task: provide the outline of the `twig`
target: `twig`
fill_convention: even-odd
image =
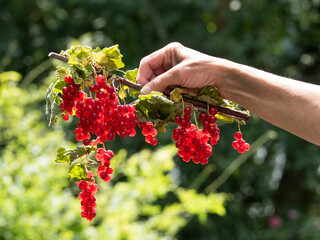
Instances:
[[[142,89],[142,86],[139,84],[134,83],[124,78],[117,75],[113,74],[109,72],[108,74],[108,78],[111,77],[115,78],[114,79],[114,81],[118,82],[129,87],[139,91]]]
[[[50,52],[48,55],[48,57],[52,59],[53,58],[64,62],[68,62],[68,58],[54,52]]]
[[[209,104],[209,107],[214,107],[217,109],[218,113],[224,116],[239,120],[247,121],[250,119],[250,115],[246,113],[221,106],[214,106]],[[134,83],[124,78],[111,73],[108,73],[108,77],[114,77],[114,80],[129,87],[139,91],[142,89],[142,85]],[[195,106],[200,108],[207,109],[208,105],[208,103],[202,101],[191,99],[186,97],[182,97],[184,101],[190,103]],[[50,58],[56,59],[64,62],[68,62],[68,58],[54,52],[50,52],[48,56]],[[169,93],[166,89],[163,93],[168,96],[170,95],[170,91]]]

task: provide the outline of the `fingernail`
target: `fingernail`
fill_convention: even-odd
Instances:
[[[143,85],[143,87],[140,91],[141,96],[142,95],[146,95],[150,93],[151,91],[150,92],[150,88],[147,83],[144,87]]]

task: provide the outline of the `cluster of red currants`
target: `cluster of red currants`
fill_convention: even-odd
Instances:
[[[77,100],[76,104],[74,104],[75,98],[73,99],[75,114],[79,119],[78,127],[75,131],[77,141],[83,141],[83,145],[95,145],[104,143],[108,140],[110,141],[114,140],[116,134],[123,138],[127,136],[135,136],[136,132],[135,128],[136,126],[137,116],[135,113],[135,107],[130,105],[118,105],[118,98],[112,86],[105,81],[105,78],[102,74],[96,77],[96,84],[89,88],[90,92],[95,93],[95,98],[87,97]],[[91,140],[91,133],[97,136],[96,140]]]
[[[69,119],[69,115],[74,115],[79,119],[78,128],[75,129],[76,141],[82,141],[84,145],[91,145],[96,146],[105,142],[114,140],[117,133],[122,138],[135,136],[136,132],[135,128],[138,121],[134,106],[130,105],[119,105],[118,97],[114,90],[113,86],[108,83],[103,75],[96,76],[96,84],[89,87],[90,95],[94,93],[94,98],[88,96],[85,92],[81,91],[79,84],[75,84],[73,79],[69,76],[64,77],[67,85],[62,90],[62,101],[60,105],[64,113],[63,119],[66,121]],[[91,181],[86,181],[82,180],[78,182],[79,186],[82,191],[79,195],[82,207],[82,217],[86,218],[91,221],[94,217],[96,213],[96,206],[94,194],[98,189],[96,184],[92,185],[92,177],[94,183],[93,173],[89,172],[92,176],[87,177]],[[104,182],[110,182],[113,170],[110,166],[110,161],[114,154],[111,150],[107,150],[100,148],[96,151],[95,158],[98,163],[102,163],[98,167],[97,174]],[[146,141],[152,145],[156,145],[158,141],[155,137],[157,135],[157,131],[151,122],[143,123],[139,123]],[[94,135],[97,139],[92,139]]]
[[[111,159],[114,155],[114,153],[110,150],[106,150],[102,148],[99,148],[96,153],[95,155],[95,159],[99,162],[101,162],[101,165],[98,166],[98,169],[97,174],[103,181],[108,182],[112,179],[110,178],[112,177],[109,175],[113,173],[113,169],[110,167],[110,163]]]
[[[156,138],[155,138],[158,132],[154,127],[153,123],[151,122],[139,122],[138,124],[142,129],[142,133],[144,137],[145,135],[145,141],[150,144],[154,146],[157,145],[158,142]]]
[[[241,132],[236,132],[234,135],[235,141],[233,141],[232,146],[234,149],[239,150],[237,151],[241,154],[245,152],[245,151],[249,151],[250,149],[250,144],[245,142],[242,137],[243,137]]]
[[[180,125],[173,131],[173,140],[176,141],[175,145],[178,149],[178,155],[184,160],[182,161],[188,162],[192,159],[193,162],[197,164],[199,163],[204,164],[208,164],[208,159],[212,154],[212,147],[209,143],[209,141],[215,145],[219,138],[219,130],[215,124],[216,120],[217,119],[213,116],[214,118],[210,118],[211,117],[204,113],[200,113],[200,120],[206,124],[203,129],[199,129],[193,124],[191,124],[191,108],[187,106],[184,110],[184,117],[177,115],[175,118],[175,122]],[[209,118],[213,121],[215,118],[214,122],[208,122]],[[210,111],[213,113],[213,110]]]
[[[81,215],[82,217],[88,219],[86,220],[92,221],[93,219],[96,215],[96,205],[97,207],[95,195],[99,188],[99,187],[95,182],[94,176],[93,172],[89,171],[87,174],[87,181],[85,180],[80,180],[78,181],[78,185],[79,187],[82,191],[78,196],[81,201],[81,208],[82,210]]]
[[[210,143],[212,146],[216,145],[219,139],[219,135],[220,131],[217,125],[216,124],[217,118],[214,116],[217,114],[217,110],[213,107],[210,107],[208,112],[209,114],[202,112],[199,115],[199,120],[202,122],[203,130],[205,133],[209,133],[209,134],[211,138]]]
[[[75,84],[73,79],[69,76],[66,76],[65,79],[67,86],[62,89],[62,97],[61,97],[63,101],[60,104],[61,108],[66,111],[67,114],[64,115],[63,118],[66,122],[69,118],[70,117],[68,116],[73,114],[73,109],[75,105],[75,101],[83,101],[84,97],[83,91],[82,93],[80,90],[80,86],[79,84]]]

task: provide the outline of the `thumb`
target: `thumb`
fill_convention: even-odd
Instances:
[[[168,71],[156,77],[149,82],[145,85],[143,87],[140,91],[141,96],[142,95],[145,95],[150,93],[153,91],[162,92],[170,85],[176,85],[179,81],[179,71],[177,67],[178,66],[175,66]]]

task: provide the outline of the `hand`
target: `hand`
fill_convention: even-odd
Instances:
[[[169,85],[179,85],[188,88],[201,88],[207,86],[216,86],[218,77],[215,64],[219,59],[199,52],[186,47],[179,43],[170,43],[170,44],[159,50],[145,57],[141,60],[137,77],[137,82],[144,86],[140,92],[142,94],[147,94],[153,91],[163,92]]]

